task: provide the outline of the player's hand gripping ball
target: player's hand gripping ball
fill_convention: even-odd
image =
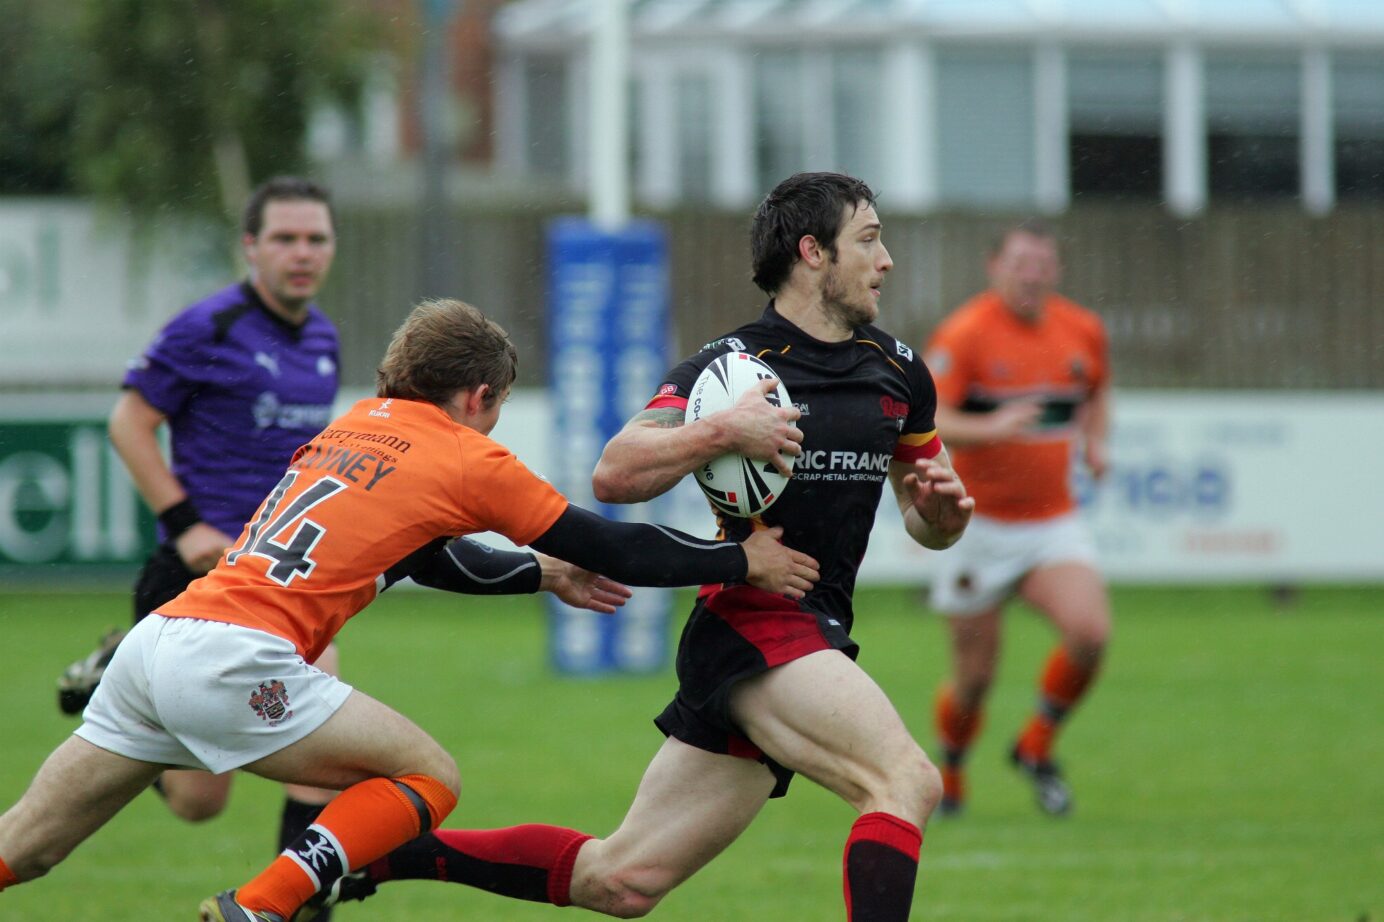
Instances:
[[[703,492],[718,510],[736,517],[754,517],[767,509],[781,494],[789,479],[768,461],[757,461],[736,453],[726,453],[695,469],[694,475]],[[768,365],[748,353],[730,352],[718,357],[702,371],[693,386],[685,412],[685,420],[688,424],[734,406],[742,394],[763,379],[779,378]],[[792,405],[787,390],[781,382],[765,397],[774,406],[788,407]],[[791,466],[794,459],[791,455],[780,454]]]

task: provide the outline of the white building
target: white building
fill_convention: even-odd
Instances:
[[[1161,202],[1177,215],[1194,215],[1219,200],[1298,199],[1309,212],[1322,213],[1349,199],[1384,200],[1384,3],[1379,0],[629,0],[633,183],[638,200],[655,208],[698,203],[743,209],[785,174],[804,169],[839,169],[859,175],[884,192],[889,209],[1033,209],[1060,213],[1078,196]],[[586,79],[592,0],[517,0],[497,15],[499,166],[523,176],[559,181],[578,191],[586,183]]]

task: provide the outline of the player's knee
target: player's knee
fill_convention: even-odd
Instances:
[[[215,818],[223,812],[227,803],[227,798],[219,793],[215,794],[182,791],[169,785],[166,790],[167,803],[171,812],[180,819],[193,823],[202,823]]]
[[[885,811],[893,813],[921,827],[942,798],[942,782],[940,772],[919,746],[914,745],[904,756],[893,761],[890,782],[889,800],[893,808]]]
[[[639,918],[647,915],[676,884],[675,876],[670,872],[653,866],[637,866],[591,867],[574,882],[572,893],[574,903],[619,918]],[[597,864],[603,863],[599,858]]]
[[[993,666],[981,669],[977,669],[957,677],[954,686],[954,694],[957,705],[967,711],[974,711],[979,709],[983,703],[993,682],[994,670]]]
[[[1086,668],[1094,668],[1101,660],[1110,637],[1110,625],[1108,619],[1094,618],[1076,625],[1067,631],[1064,641],[1068,654],[1074,662]]]
[[[671,888],[671,881],[666,880],[666,876],[652,869],[640,869],[615,875],[608,881],[609,887],[608,892],[612,898],[607,909],[607,913],[618,918],[640,918],[649,914]]]

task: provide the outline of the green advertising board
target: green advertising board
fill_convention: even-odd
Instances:
[[[80,411],[83,400],[68,408],[45,399],[51,415],[46,418],[34,414],[32,405],[22,415],[10,412],[13,404],[32,403],[23,395],[6,395],[4,412],[0,412],[0,581],[30,583],[123,580],[131,577],[152,548],[155,522],[135,490],[124,467],[107,439],[104,415]]]

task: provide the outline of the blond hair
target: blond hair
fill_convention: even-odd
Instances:
[[[417,400],[444,405],[459,391],[489,385],[485,405],[489,406],[509,390],[517,374],[517,353],[505,330],[472,305],[452,298],[420,301],[395,332],[376,373],[378,397]]]

